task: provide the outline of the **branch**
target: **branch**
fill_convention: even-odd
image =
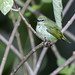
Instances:
[[[57,58],[57,59],[61,57],[60,53],[59,53],[57,48],[55,44],[54,43],[51,47],[51,48],[53,52]]]
[[[75,19],[75,13],[72,17],[64,27],[61,31],[62,33],[65,32]]]
[[[43,46],[43,42],[41,43],[32,49],[23,59],[20,63],[14,70],[10,75],[14,75],[17,71],[27,60],[30,56],[40,48]]]
[[[15,26],[10,37],[8,45],[6,48],[3,58],[1,63],[0,70],[0,75],[2,75],[2,74],[6,60],[10,49],[10,47],[14,38],[15,34],[16,31],[20,23],[21,18],[19,17],[21,16],[19,16]],[[32,0],[27,0],[21,12],[23,14],[25,11],[27,7],[31,1]]]
[[[75,42],[75,35],[68,31],[65,31],[64,35],[65,33],[66,35],[67,36],[72,40]]]
[[[69,0],[64,9],[62,13],[63,13],[63,17],[64,17],[72,4],[74,0]]]
[[[33,35],[32,31],[28,28],[28,31],[31,44],[32,50],[35,46],[35,44]],[[34,69],[37,62],[37,53],[36,51],[33,55],[33,67]]]
[[[24,2],[21,0],[15,0],[16,4],[22,7],[24,6]]]
[[[54,71],[49,75],[54,75],[58,74],[61,70],[73,61],[75,60],[75,54],[69,58],[63,65],[59,67]]]

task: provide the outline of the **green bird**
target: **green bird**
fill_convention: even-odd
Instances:
[[[58,40],[64,40],[68,42],[69,43],[71,42],[64,36],[59,28],[55,23],[56,22],[52,22],[54,21],[48,19],[47,17],[43,16],[39,16],[37,20],[36,32],[42,37],[46,39],[47,41],[54,42]]]

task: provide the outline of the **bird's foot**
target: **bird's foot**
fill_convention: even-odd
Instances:
[[[53,45],[53,43],[49,41],[44,41],[44,46],[49,47]]]
[[[48,41],[47,42],[46,37],[44,37],[44,42],[43,43],[45,47],[49,47],[53,45],[54,44],[50,41]]]

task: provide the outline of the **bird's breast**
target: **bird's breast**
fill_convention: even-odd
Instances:
[[[36,28],[37,33],[42,37],[47,39],[45,40],[56,41],[57,40],[54,36],[47,32],[47,27],[43,25],[44,26],[40,25],[37,25]]]

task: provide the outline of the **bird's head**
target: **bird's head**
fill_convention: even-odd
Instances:
[[[37,24],[42,25],[46,23],[48,19],[46,18],[48,17],[43,16],[39,16],[37,20]]]

